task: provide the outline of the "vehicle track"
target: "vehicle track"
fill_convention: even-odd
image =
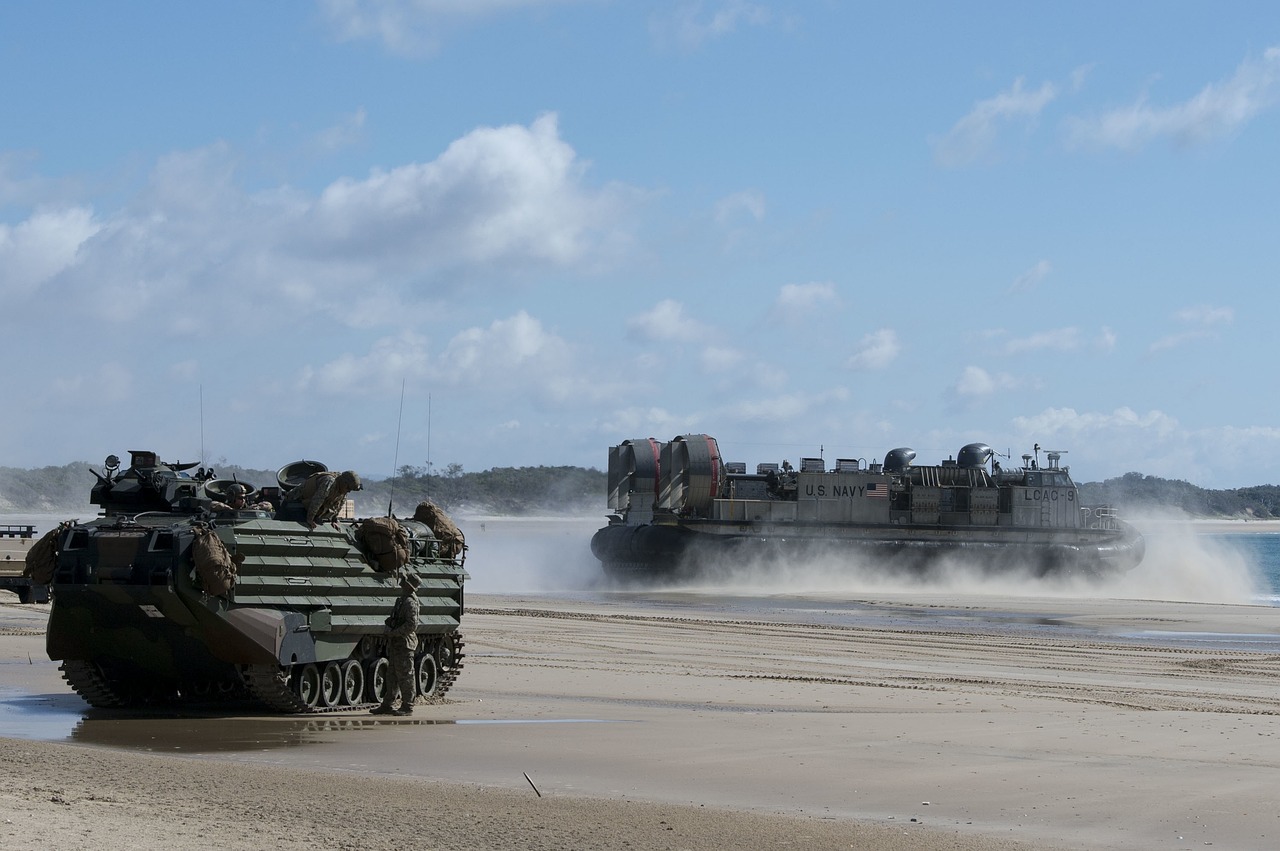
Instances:
[[[469,616],[493,620],[485,624],[482,654],[488,663],[514,667],[572,668],[637,675],[663,672],[672,677],[689,676],[793,685],[862,689],[901,689],[1028,698],[1066,704],[1090,704],[1144,711],[1214,712],[1253,715],[1280,715],[1280,657],[1273,653],[1164,646],[1045,632],[1027,636],[976,627],[958,630],[792,623],[744,619],[512,608],[470,608]],[[635,652],[637,637],[643,635],[643,652]]]

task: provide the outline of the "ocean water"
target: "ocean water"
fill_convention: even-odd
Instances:
[[[1280,533],[1264,532],[1266,533],[1221,533],[1205,534],[1204,537],[1217,542],[1227,549],[1240,553],[1255,572],[1255,576],[1258,581],[1259,601],[1275,606],[1280,606]]]
[[[1163,518],[1142,529],[1148,541],[1145,561],[1131,573],[1103,585],[1064,589],[1068,594],[1122,598],[1149,598],[1200,602],[1253,603],[1280,607],[1280,531],[1209,532]],[[590,536],[604,523],[601,516],[585,517],[527,518],[460,516],[455,518],[467,538],[469,549],[466,565],[471,577],[467,587],[472,593],[565,593],[598,591],[604,585],[600,569],[589,548]],[[809,583],[809,577],[779,576],[774,583],[740,590],[764,595],[814,592],[838,596],[891,587],[878,580],[851,579],[844,567],[836,565],[832,583]],[[39,536],[62,520],[74,517],[87,520],[97,515],[95,509],[87,506],[83,511],[61,514],[0,514],[0,524],[33,524]],[[958,594],[989,592],[1017,595],[1040,595],[1047,590],[1043,583],[1032,580],[1016,584],[958,583],[947,589]]]

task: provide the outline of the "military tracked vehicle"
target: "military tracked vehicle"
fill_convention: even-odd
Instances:
[[[127,469],[112,455],[92,488],[91,503],[101,507],[101,516],[85,523],[69,521],[53,531],[52,598],[46,648],[72,688],[94,707],[127,707],[191,701],[255,701],[275,712],[300,713],[356,709],[381,701],[387,686],[386,621],[400,592],[397,572],[410,571],[420,578],[419,650],[415,662],[417,694],[432,697],[446,693],[462,669],[464,644],[459,628],[463,605],[465,547],[444,548],[427,523],[399,519],[405,558],[389,570],[386,555],[372,552],[361,520],[338,520],[308,529],[302,504],[284,497],[309,474],[327,469],[320,462],[302,461],[280,468],[276,485],[260,488],[217,477],[195,464],[162,463],[154,452],[134,451]],[[249,507],[230,511],[223,501],[235,483],[250,491]],[[221,572],[209,562],[208,551],[221,556]]]
[[[1109,506],[1085,506],[1059,451],[1046,451],[1047,465],[1041,466],[1039,445],[1015,468],[1002,468],[995,453],[987,445],[973,442],[939,465],[917,465],[912,448],[891,449],[880,464],[859,459],[838,459],[830,470],[822,458],[803,458],[797,470],[789,462],[760,464],[749,474],[745,462],[723,462],[717,440],[705,434],[687,434],[663,444],[651,438],[625,441],[609,450],[609,523],[594,534],[590,547],[608,576],[619,578],[667,577],[715,565],[736,564],[757,555],[794,561],[814,555],[834,555],[865,566],[920,572],[947,565],[951,555],[980,570],[1097,576],[1133,569],[1144,558],[1144,538]]]

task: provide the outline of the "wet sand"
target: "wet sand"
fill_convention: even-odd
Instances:
[[[1280,782],[1280,614],[1271,607],[1125,600],[896,592],[857,599],[727,597],[696,593],[470,596],[466,669],[445,704],[420,707],[413,718],[384,719],[353,713],[307,718],[180,713],[138,718],[85,710],[43,655],[43,606],[20,606],[0,592],[0,718],[6,738],[0,739],[0,844],[7,848],[155,848],[214,843],[229,848],[974,848],[1271,848],[1280,836],[1274,793]]]

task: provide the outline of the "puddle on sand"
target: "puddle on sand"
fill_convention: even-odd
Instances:
[[[32,740],[57,741],[69,739],[72,729],[84,718],[86,706],[82,699],[73,694],[31,694],[7,688],[0,688],[0,729],[6,737]]]
[[[0,689],[0,728],[7,737],[46,741],[67,741],[137,751],[179,753],[215,753],[260,751],[323,743],[337,736],[382,729],[452,725],[612,723],[603,719],[452,719],[417,717],[375,718],[363,713],[297,716],[228,715],[209,710],[142,710],[125,712],[90,708],[76,695],[35,695],[11,689]]]

